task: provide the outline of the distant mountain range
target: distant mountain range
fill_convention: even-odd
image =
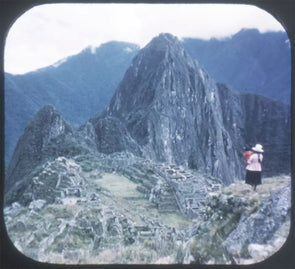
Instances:
[[[228,84],[237,90],[244,92],[250,92],[263,95],[283,102],[289,104],[291,99],[291,56],[290,41],[286,32],[273,32],[261,33],[255,29],[248,30],[244,29],[231,37],[223,39],[214,39],[206,40],[187,38],[182,41],[185,48],[191,55],[195,59],[203,66],[216,81]]]
[[[46,104],[52,104],[60,111],[67,122],[74,126],[78,126],[97,113],[105,109],[129,65],[139,50],[138,45],[122,42],[109,42],[95,49],[90,47],[84,50],[80,54],[64,59],[52,66],[22,75],[5,74],[5,154],[6,166],[8,164],[18,139],[23,132],[25,127],[36,112]],[[228,84],[240,91],[257,93],[286,103],[290,103],[290,84],[291,76],[290,49],[287,34],[280,32],[274,32],[262,34],[255,30],[243,30],[230,38],[221,40],[213,39],[207,41],[198,39],[187,38],[181,41],[184,47],[193,59],[198,61],[216,81]]]

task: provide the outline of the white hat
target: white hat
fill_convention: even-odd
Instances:
[[[264,152],[263,148],[261,144],[256,144],[255,147],[252,147],[252,150],[258,152],[262,152],[260,153]]]

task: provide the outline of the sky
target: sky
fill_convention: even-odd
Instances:
[[[47,4],[34,7],[19,17],[9,30],[6,40],[4,55],[4,71],[13,74],[22,74],[51,65],[67,57],[78,53],[89,46],[97,47],[101,44],[114,40],[131,42],[143,47],[154,37],[163,32],[173,34],[179,38],[190,37],[206,39],[214,38],[222,38],[232,36],[243,28],[257,28],[260,32],[275,31],[284,31],[283,27],[272,15],[261,9],[251,5],[215,4]]]

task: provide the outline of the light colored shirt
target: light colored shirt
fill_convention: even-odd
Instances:
[[[252,171],[262,171],[261,163],[263,160],[263,156],[261,153],[257,154],[259,153],[253,153],[250,157],[247,162],[248,165],[247,165],[246,169]],[[260,159],[260,163],[259,161]]]

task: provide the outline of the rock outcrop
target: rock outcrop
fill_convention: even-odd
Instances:
[[[5,184],[5,189],[7,190],[33,170],[37,165],[41,163],[43,156],[43,152],[50,142],[53,139],[63,134],[69,134],[72,132],[71,128],[63,119],[60,113],[55,110],[53,106],[46,106],[37,113],[26,128],[17,145],[12,159],[8,168]]]
[[[218,83],[218,92],[221,104],[222,118],[222,122],[224,127],[230,135],[233,145],[238,151],[241,156],[244,145],[254,145],[258,143],[262,144],[264,148],[264,154],[263,171],[264,175],[268,176],[284,174],[290,172],[291,158],[291,111],[290,106],[263,96],[252,94],[243,94],[239,93],[227,85]]]
[[[291,184],[287,177],[273,178],[264,179],[263,185],[259,186],[257,192],[253,192],[246,184],[239,183],[233,184],[228,187],[216,192],[208,193],[205,212],[203,218],[199,218],[196,225],[191,229],[191,237],[187,251],[187,258],[191,256],[190,262],[198,263],[231,264],[248,264],[260,262],[269,257],[281,248],[287,239],[289,234],[291,213]]]
[[[245,115],[244,135],[246,144],[254,144],[254,141],[258,141],[263,145],[265,150],[264,157],[264,162],[263,166],[265,175],[277,175],[287,173],[291,170],[291,111],[290,107],[280,102],[269,99],[265,97],[249,94],[241,94],[242,107]]]
[[[287,231],[290,226],[291,206],[290,197],[291,199],[291,183],[279,190],[271,191],[270,196],[255,213],[248,217],[243,216],[240,220],[236,228],[231,232],[227,238],[222,244],[226,249],[236,260],[246,256],[263,260],[263,252],[259,258],[259,255],[251,254],[251,248],[252,250],[258,245],[263,248],[263,245],[269,244],[269,242],[274,243],[278,243],[281,245],[276,246],[277,250],[282,246],[281,241],[283,240],[276,236],[276,232],[280,229],[284,227]],[[279,242],[273,242],[279,239]]]

